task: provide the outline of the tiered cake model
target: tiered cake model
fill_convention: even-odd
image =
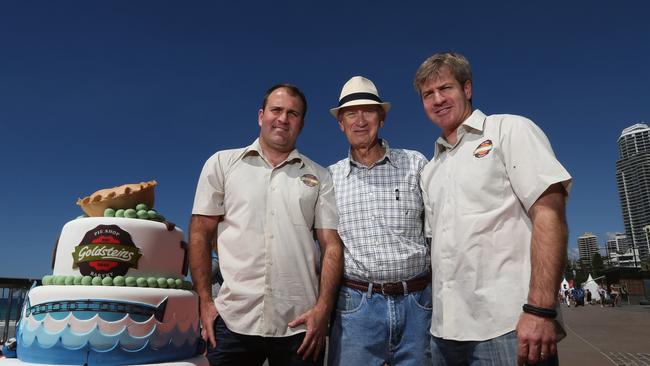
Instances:
[[[187,273],[187,246],[183,239],[183,233],[152,210],[154,181],[136,185],[127,185],[100,191],[78,202],[87,214],[97,216],[100,212],[109,216],[77,218],[65,224],[57,244],[53,260],[53,275],[43,277],[43,285],[29,290],[17,333],[17,364],[28,363],[58,365],[134,365],[155,364],[176,365],[207,365],[207,360],[199,354],[199,330],[198,297],[191,289],[191,284],[185,280]]]

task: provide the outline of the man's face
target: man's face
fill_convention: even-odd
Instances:
[[[445,136],[454,131],[460,126],[465,119],[471,115],[472,111],[470,100],[472,95],[472,88],[471,81],[465,82],[465,85],[461,85],[452,74],[447,67],[442,67],[437,76],[426,82],[420,86],[420,92],[425,112],[431,121],[442,129]]]
[[[258,111],[258,123],[260,127],[260,138],[265,146],[279,152],[288,152],[294,149],[297,138],[303,126],[303,113],[304,107],[299,96],[293,96],[288,93],[287,89],[283,88],[278,88],[268,96],[266,106]]]
[[[377,141],[379,127],[383,127],[383,119],[384,113],[382,107],[378,105],[361,105],[347,107],[340,110],[338,116],[340,128],[345,134],[351,147],[356,148],[368,147]]]

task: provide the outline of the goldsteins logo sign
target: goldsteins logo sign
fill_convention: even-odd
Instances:
[[[116,225],[99,225],[86,233],[83,238],[80,244],[76,246],[72,254],[73,258],[73,268],[79,268],[81,274],[96,277],[111,277],[122,276],[126,274],[130,268],[137,268],[138,262],[141,256],[140,250],[135,246],[129,233]]]

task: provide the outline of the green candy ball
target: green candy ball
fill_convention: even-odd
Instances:
[[[158,283],[157,279],[153,277],[150,277],[146,280],[149,287],[156,288],[158,284]]]
[[[151,219],[156,219],[158,217],[158,213],[154,210],[151,210],[147,211],[148,218]]]
[[[102,280],[102,285],[105,286],[113,286],[113,279],[110,277],[104,277]]]
[[[138,279],[137,277],[136,283],[138,287],[148,287],[148,282],[146,278],[140,277]]]
[[[187,290],[192,290],[193,285],[192,284],[190,281],[184,281],[183,288]]]
[[[149,218],[148,214],[146,210],[138,210],[136,214],[139,219],[147,219]]]
[[[102,278],[100,277],[93,277],[92,280],[92,285],[97,286],[101,286],[102,284]]]
[[[167,280],[164,278],[158,278],[157,280],[157,284],[159,288],[166,288],[168,287]]]
[[[115,211],[115,217],[124,217],[125,210],[123,209],[117,209],[119,210]]]
[[[124,217],[129,218],[135,218],[137,217],[137,213],[136,210],[132,209],[126,209],[124,212]]]
[[[122,276],[116,276],[113,280],[113,285],[116,286],[124,286],[125,284],[125,278]]]
[[[138,285],[137,284],[136,278],[130,276],[125,278],[125,282],[126,286],[130,287],[134,287]]]
[[[53,281],[55,285],[65,285],[65,282],[66,276],[64,276],[58,275],[54,277],[54,281]]]
[[[64,283],[69,286],[74,284],[74,276],[65,276]]]
[[[175,288],[175,279],[171,278],[167,278],[166,280],[168,289],[169,288],[173,288],[171,289]]]
[[[147,211],[148,210],[148,206],[146,204],[142,203],[141,203],[137,205],[136,205],[135,209],[138,211],[143,210]]]
[[[46,286],[52,285],[54,282],[54,276],[50,275],[44,275],[42,279],[42,284]]]
[[[82,276],[74,276],[74,285],[81,285],[82,283]]]
[[[183,280],[179,279],[175,279],[175,288],[180,289],[184,288],[183,287]]]
[[[92,283],[93,277],[87,275],[82,277],[81,282],[82,285],[87,286],[92,285]]]
[[[114,209],[110,208],[106,208],[104,211],[104,217],[115,217],[116,211]]]

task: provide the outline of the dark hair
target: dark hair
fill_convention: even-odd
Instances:
[[[304,121],[307,111],[307,103],[306,98],[303,92],[296,86],[292,84],[286,83],[277,84],[268,89],[265,94],[263,100],[261,107],[263,111],[267,104],[268,98],[271,93],[280,88],[285,88],[291,96],[297,96],[301,99],[303,106],[302,117]]]

